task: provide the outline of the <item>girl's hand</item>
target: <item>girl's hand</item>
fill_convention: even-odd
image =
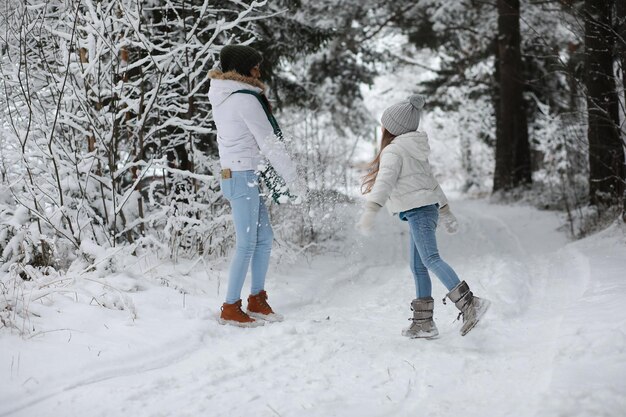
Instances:
[[[360,219],[356,225],[356,229],[363,235],[368,235],[373,228],[374,220],[376,215],[381,207],[377,204],[373,202],[367,202],[364,207],[364,211],[361,215]]]
[[[458,231],[458,223],[457,219],[451,211],[448,205],[442,206],[439,211],[439,223],[443,224],[448,234],[456,234]]]

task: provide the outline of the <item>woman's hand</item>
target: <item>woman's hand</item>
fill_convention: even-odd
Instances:
[[[458,231],[458,227],[459,227],[457,219],[451,211],[448,204],[447,204],[439,209],[439,223],[443,224],[448,234],[456,234]]]
[[[369,201],[365,204],[364,209],[358,222],[356,225],[356,229],[363,235],[368,235],[373,228],[374,220],[376,215],[381,207],[377,204]]]

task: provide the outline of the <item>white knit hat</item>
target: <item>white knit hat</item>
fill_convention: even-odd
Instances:
[[[412,95],[405,101],[391,106],[385,110],[381,118],[382,125],[384,126],[387,131],[396,136],[409,132],[417,130],[419,126],[421,111],[425,103],[425,96],[421,95]]]

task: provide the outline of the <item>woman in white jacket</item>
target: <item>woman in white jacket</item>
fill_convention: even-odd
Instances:
[[[370,231],[376,214],[385,203],[392,214],[398,214],[400,219],[408,222],[410,230],[410,267],[415,279],[416,297],[411,304],[413,315],[411,326],[403,331],[403,335],[413,338],[433,338],[439,334],[433,319],[434,302],[432,296],[432,287],[428,270],[433,271],[449,291],[447,295],[459,309],[463,317],[462,336],[468,333],[477,323],[489,306],[489,301],[474,296],[465,281],[460,281],[456,273],[439,255],[435,233],[439,219],[450,233],[456,233],[458,225],[455,217],[451,212],[445,195],[433,175],[428,159],[430,149],[426,132],[417,131],[424,102],[424,96],[414,94],[406,101],[387,108],[382,116],[383,134],[380,152],[371,164],[363,183],[363,193],[367,195],[365,209],[357,226],[364,232]]]
[[[209,71],[210,84],[209,95],[213,117],[217,130],[221,170],[221,186],[223,194],[230,201],[236,233],[236,250],[230,266],[228,289],[219,319],[220,323],[246,327],[254,327],[265,323],[261,320],[278,321],[283,318],[274,312],[267,302],[267,294],[264,288],[273,240],[273,234],[267,209],[260,194],[258,171],[266,157],[276,171],[296,194],[302,194],[302,187],[297,178],[296,167],[288,155],[283,144],[275,135],[275,129],[270,122],[271,110],[265,95],[265,86],[260,80],[261,55],[251,47],[240,45],[224,46],[220,53],[221,69]],[[242,310],[241,291],[249,268],[251,269],[251,293],[248,298],[247,313]]]

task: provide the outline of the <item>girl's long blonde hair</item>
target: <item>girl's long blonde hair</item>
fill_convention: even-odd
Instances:
[[[380,160],[381,154],[385,147],[391,143],[396,137],[396,136],[389,132],[387,129],[383,128],[383,133],[382,137],[380,150],[377,154],[373,161],[367,166],[367,174],[362,177],[362,181],[361,190],[362,194],[366,194],[371,191],[375,182],[380,166]]]

